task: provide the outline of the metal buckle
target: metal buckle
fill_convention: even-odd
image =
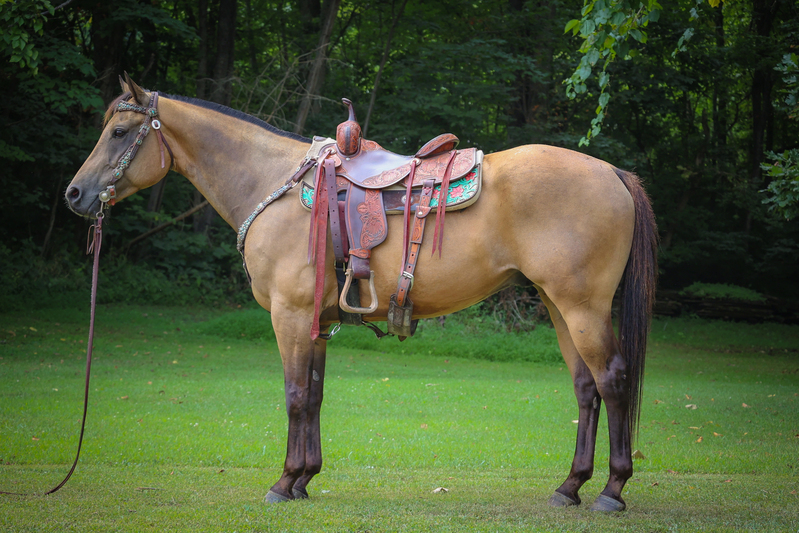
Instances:
[[[410,281],[410,285],[409,290],[413,287],[414,281],[414,275],[405,271],[403,271],[400,275],[398,279],[398,284],[402,277],[404,277]]]
[[[153,119],[151,123],[152,128],[156,130],[158,130],[161,128],[161,124],[159,120],[157,119]]]
[[[116,195],[115,186],[110,184],[107,188],[99,193],[99,198],[102,204],[106,204],[107,203],[111,205],[115,204]]]

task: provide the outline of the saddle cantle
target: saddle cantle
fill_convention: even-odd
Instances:
[[[414,333],[416,322],[412,317],[412,303],[408,296],[428,214],[436,208],[436,226],[433,248],[441,253],[445,211],[463,209],[477,200],[481,186],[481,168],[483,153],[475,148],[456,150],[459,138],[449,133],[440,135],[428,142],[413,156],[403,156],[384,149],[374,141],[363,139],[351,101],[343,99],[349,110],[349,119],[338,126],[336,139],[326,143],[316,139],[313,148],[321,143],[312,184],[306,174],[300,196],[303,206],[313,211],[308,255],[316,264],[315,314],[311,334],[312,338],[319,337],[319,315],[323,290],[327,227],[331,235],[339,284],[339,315],[342,323],[363,324],[362,315],[375,313],[378,304],[374,283],[374,273],[368,265],[372,250],[387,238],[387,214],[404,214],[404,250],[397,290],[391,297],[388,314],[388,331],[402,340]],[[359,279],[369,280],[370,306],[361,308],[357,284]],[[411,213],[415,214],[413,224],[410,223]]]

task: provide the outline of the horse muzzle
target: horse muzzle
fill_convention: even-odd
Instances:
[[[94,219],[101,210],[104,202],[109,200],[101,200],[100,194],[109,194],[106,189],[97,190],[93,187],[83,187],[77,185],[73,183],[69,185],[65,194],[66,203],[73,212],[81,216]]]

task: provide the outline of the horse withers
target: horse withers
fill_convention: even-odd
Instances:
[[[651,205],[637,177],[591,156],[552,146],[528,145],[486,155],[482,162],[482,193],[474,206],[448,214],[443,257],[431,256],[432,239],[422,244],[413,287],[413,318],[435,317],[461,310],[512,284],[532,281],[549,311],[564,359],[570,371],[579,408],[576,448],[570,472],[548,502],[554,506],[580,505],[579,489],[592,476],[600,403],[606,404],[610,446],[609,479],[591,509],[606,511],[624,510],[622,491],[632,472],[631,441],[638,422],[646,346],[657,271],[657,232]],[[315,268],[308,260],[309,214],[292,190],[275,199],[255,218],[250,217],[263,200],[282,187],[305,159],[311,140],[273,127],[244,113],[203,101],[145,91],[127,77],[121,82],[123,94],[109,106],[101,139],[67,188],[66,199],[74,213],[94,218],[107,201],[120,200],[163,179],[170,167],[190,180],[231,227],[238,230],[248,220],[248,235],[242,251],[252,282],[252,292],[261,306],[270,311],[284,370],[288,426],[286,458],[281,478],[269,489],[265,501],[276,502],[308,497],[307,485],[322,466],[320,415],[323,394],[327,341],[324,335],[314,339],[308,334],[314,322]],[[395,289],[404,251],[402,217],[388,217],[387,239],[370,256],[377,307],[364,321],[386,321],[389,297]],[[318,320],[323,333],[339,320],[336,276],[332,260],[321,272],[324,281]],[[618,338],[610,318],[613,296],[620,284],[622,291]],[[468,284],[452,272],[468,273]],[[368,302],[369,292],[364,286],[362,297]]]

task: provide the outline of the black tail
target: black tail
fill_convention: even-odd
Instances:
[[[643,390],[643,380],[647,341],[651,323],[651,316],[655,297],[658,272],[657,262],[658,234],[654,213],[649,199],[637,175],[618,169],[614,170],[631,194],[635,208],[635,222],[632,246],[622,281],[621,307],[619,321],[619,338],[621,353],[626,362],[631,380],[628,414],[632,439],[636,436],[640,417],[640,408]]]

